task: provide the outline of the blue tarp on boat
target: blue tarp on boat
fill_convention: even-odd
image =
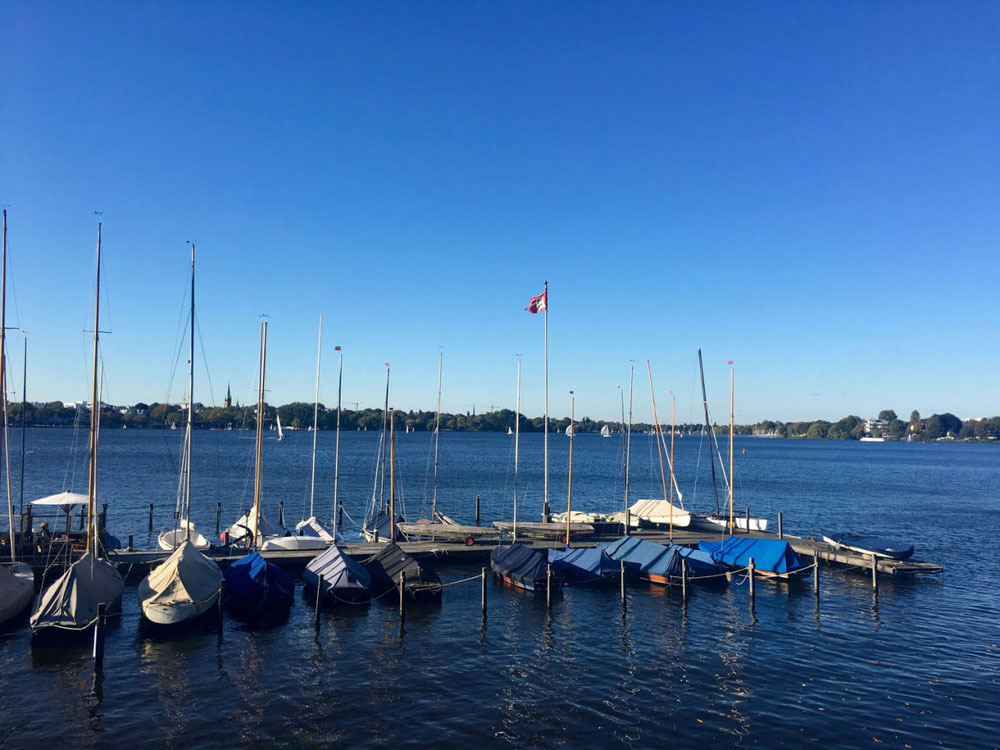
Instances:
[[[581,582],[598,579],[612,577],[618,574],[620,569],[618,564],[602,549],[594,548],[568,548],[564,550],[548,549],[548,562],[552,564],[553,570],[558,572],[569,581]]]
[[[909,545],[902,541],[873,536],[860,536],[847,533],[836,533],[823,537],[833,543],[844,545],[852,548],[899,560],[905,560],[911,557],[914,551],[913,545]]]
[[[666,578],[680,578],[682,574],[682,560],[687,563],[689,576],[693,577],[714,575],[725,571],[708,553],[674,544],[664,545],[630,536],[626,536],[604,547],[605,552],[615,561],[624,560],[627,569],[644,576],[652,576]]]
[[[323,578],[323,596],[329,596],[336,600],[349,601],[361,601],[371,597],[371,574],[361,565],[346,555],[334,544],[312,559],[307,565],[303,573],[303,581],[308,588],[315,589],[319,582],[319,575]]]
[[[294,596],[294,581],[288,573],[272,563],[268,563],[256,550],[231,564],[224,571],[225,587],[230,603],[239,608],[255,611],[273,608],[288,607],[292,604]]]
[[[743,538],[732,537],[719,542],[699,542],[699,548],[703,551],[709,553],[715,560],[736,567],[748,567],[750,557],[754,558],[756,570],[760,572],[781,575],[793,574],[806,566],[788,543],[782,540]]]
[[[505,576],[524,587],[533,590],[542,590],[546,589],[547,573],[547,559],[545,554],[518,543],[507,546],[498,546],[491,554],[491,567],[494,572],[500,575]],[[552,575],[553,590],[563,584],[562,576],[554,569]]]

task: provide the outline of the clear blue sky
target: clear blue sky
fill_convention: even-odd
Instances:
[[[325,315],[323,402],[336,401],[335,344],[345,352],[345,402],[381,403],[385,361],[393,363],[393,404],[434,408],[438,351],[445,351],[445,411],[514,405],[515,354],[523,355],[523,412],[542,413],[542,317],[523,312],[529,298],[550,281],[550,390],[553,416],[567,414],[573,388],[577,414],[614,418],[631,359],[636,361],[636,419],[650,418],[645,359],[652,360],[661,418],[675,390],[680,420],[699,420],[696,349],[703,348],[713,410],[721,423],[728,409],[728,359],[736,360],[737,420],[838,418],[850,413],[951,411],[962,417],[1000,414],[996,385],[1000,320],[1000,4],[957,2],[727,3],[463,2],[295,3],[5,3],[0,56],[0,200],[9,210],[12,292],[7,320],[29,331],[29,399],[86,399],[96,210],[104,211],[106,400],[120,404],[182,397],[181,375],[167,392],[187,279],[188,239],[197,242],[199,323],[216,403],[230,381],[241,402],[255,399],[259,313],[269,314],[269,401],[312,400],[317,317]],[[20,333],[10,333],[10,361],[20,380]],[[202,360],[195,398],[211,403]]]

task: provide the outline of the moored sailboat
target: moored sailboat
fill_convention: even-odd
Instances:
[[[100,399],[98,393],[98,364],[100,320],[100,285],[101,225],[99,222],[97,249],[97,277],[95,303],[94,345],[88,483],[88,527],[85,553],[76,561],[40,595],[29,621],[34,637],[83,633],[97,622],[99,605],[104,605],[106,614],[119,613],[124,582],[116,567],[100,556],[101,549],[96,508],[98,432],[100,416]]]

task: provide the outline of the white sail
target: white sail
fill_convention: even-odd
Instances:
[[[602,427],[600,433],[602,438],[611,438],[611,431],[608,425],[604,424]]]
[[[280,414],[277,414],[277,427],[278,435],[277,439],[282,441],[283,437],[283,432],[280,419]]]

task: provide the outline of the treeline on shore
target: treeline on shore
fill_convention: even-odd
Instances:
[[[735,425],[736,435],[809,439],[859,440],[865,437],[878,437],[888,440],[932,441],[949,439],[975,441],[1000,440],[1000,416],[963,422],[950,413],[932,415],[924,420],[915,410],[907,423],[900,420],[892,410],[883,410],[877,419],[864,419],[852,415],[835,422],[823,420],[786,422],[765,420],[753,425]],[[187,419],[187,408],[172,404],[140,403],[132,406],[101,405],[101,426],[111,428],[166,428],[183,426]],[[509,408],[478,414],[440,414],[441,430],[460,432],[504,432],[515,427],[515,412]],[[255,429],[256,406],[207,407],[196,403],[194,426],[198,429]],[[89,424],[89,408],[65,406],[61,401],[42,405],[26,404],[24,423],[30,426],[68,426]],[[280,406],[264,405],[264,426],[271,429],[280,417],[282,426],[289,429],[307,429],[313,425],[314,405],[306,402],[294,402]],[[340,428],[347,430],[379,430],[383,422],[382,409],[341,409]],[[435,412],[395,410],[396,430],[434,431]],[[605,425],[618,434],[624,428],[620,422],[597,421],[584,417],[574,422],[575,433],[597,433]],[[320,404],[318,416],[318,430],[333,430],[337,424],[337,411]],[[541,432],[544,428],[544,417],[528,418],[522,414],[519,419],[521,432]],[[9,404],[8,418],[11,425],[21,425],[22,404]],[[565,431],[570,419],[549,417],[549,431]],[[680,433],[700,433],[703,425],[684,423],[674,427]],[[633,423],[632,431],[645,432],[653,429],[650,423]],[[718,435],[728,434],[729,425],[716,425]],[[670,425],[662,427],[669,433]]]

